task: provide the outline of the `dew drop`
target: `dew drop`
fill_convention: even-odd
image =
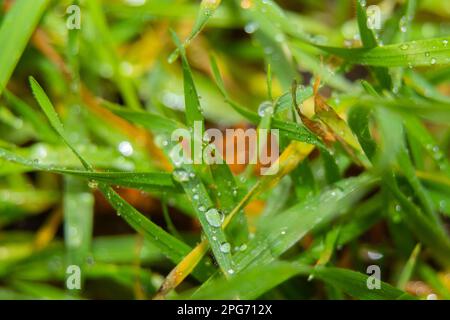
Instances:
[[[134,67],[133,66],[130,62],[126,61],[123,61],[119,66],[121,74],[124,76],[130,76],[132,75],[134,71]]]
[[[378,260],[382,258],[383,258],[383,254],[376,252],[368,251],[367,253],[368,257],[372,260]]]
[[[118,148],[119,152],[124,156],[127,157],[131,156],[134,152],[134,151],[133,147],[130,142],[126,141],[123,141],[119,143]]]
[[[251,22],[246,25],[245,25],[244,29],[246,33],[251,34],[255,32],[259,27],[259,24],[255,22]]]
[[[186,170],[182,169],[175,169],[172,174],[175,181],[179,182],[180,183],[189,181],[189,174]]]
[[[436,59],[434,58],[432,58],[430,62],[432,66],[433,65],[436,64]]]
[[[146,2],[146,0],[126,0],[126,3],[130,5],[131,6],[141,6],[145,4]]]
[[[223,243],[220,246],[220,251],[224,253],[229,253],[231,249],[231,247],[229,243],[227,242]]]
[[[228,274],[234,274],[235,271],[232,269],[230,269],[226,272],[228,272]]]
[[[407,50],[409,47],[409,45],[407,44],[402,44],[400,47],[401,50]]]
[[[448,43],[448,40],[443,40],[442,43],[444,46],[445,47],[447,47]]]
[[[98,187],[98,182],[94,180],[90,180],[88,183],[88,187],[92,189],[97,189]]]
[[[247,249],[247,245],[245,244],[243,244],[239,247],[239,251],[245,251]]]
[[[209,224],[214,227],[220,227],[222,224],[224,220],[224,215],[220,211],[215,208],[210,208],[205,214],[205,216]]]
[[[168,143],[167,138],[163,135],[157,135],[155,138],[154,142],[157,146],[161,148],[168,145]]]
[[[408,17],[404,16],[400,18],[399,25],[400,31],[404,33],[405,32],[407,31],[407,18]]]
[[[265,101],[261,103],[258,108],[258,113],[260,117],[264,117],[266,115],[271,115],[273,114],[273,110],[272,103],[269,101]]]

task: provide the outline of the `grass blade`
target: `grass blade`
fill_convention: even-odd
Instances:
[[[0,28],[0,42],[2,45],[2,49],[0,52],[0,95],[1,95],[9,80],[32,34],[50,1],[48,0],[37,0],[31,2],[27,0],[16,0],[4,19]]]
[[[450,39],[449,37],[411,41],[400,44],[395,44],[378,47],[371,49],[361,48],[351,49],[322,46],[316,46],[324,51],[338,56],[349,61],[353,64],[358,64],[385,67],[414,67],[423,66],[446,65],[450,64],[450,46],[446,45]]]

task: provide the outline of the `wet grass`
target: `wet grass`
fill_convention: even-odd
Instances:
[[[450,240],[448,230],[450,210],[449,124],[450,27],[445,23],[450,13],[444,1],[335,1],[326,5],[317,1],[219,0],[187,1],[81,1],[81,29],[67,29],[67,20],[74,16],[65,12],[71,1],[0,1],[0,229],[0,299],[107,299],[111,298],[160,299],[414,299],[449,299]],[[260,175],[261,163],[247,165],[178,163],[171,134],[179,128],[191,133],[196,144],[209,145],[203,135],[208,128],[254,128],[258,130],[278,130],[280,154],[267,175]],[[69,265],[81,268],[81,289],[71,289]],[[381,25],[373,29],[371,11],[381,9]]]

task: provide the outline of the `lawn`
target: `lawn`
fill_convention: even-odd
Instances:
[[[337,0],[333,1],[291,0],[0,0],[0,299],[287,299],[345,300],[450,299],[450,2],[439,0]]]

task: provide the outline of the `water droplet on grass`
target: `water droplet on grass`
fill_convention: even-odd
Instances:
[[[220,211],[215,208],[210,208],[205,214],[207,220],[210,225],[214,227],[220,227],[222,224],[224,220],[224,215]]]
[[[93,189],[97,189],[98,187],[98,182],[94,180],[90,180],[88,183],[89,188]]]
[[[157,146],[161,148],[168,145],[168,142],[166,136],[162,135],[157,135],[154,140],[154,142]]]
[[[259,24],[255,22],[251,22],[246,25],[245,25],[244,29],[246,33],[251,34],[255,32],[259,27]]]
[[[370,259],[374,260],[378,260],[382,258],[383,258],[383,254],[376,252],[368,251],[367,254]]]
[[[133,147],[130,142],[126,141],[123,141],[119,143],[118,148],[119,152],[124,156],[127,157],[131,156],[134,152],[134,151]]]
[[[406,16],[402,16],[399,22],[399,27],[400,31],[404,33],[405,32],[407,31],[407,18]]]
[[[272,115],[273,113],[273,107],[271,102],[269,101],[265,101],[261,103],[258,108],[258,114],[260,117],[264,117],[266,115]]]
[[[173,171],[173,176],[174,180],[180,183],[189,181],[189,174],[186,170],[182,169],[177,169]]]
[[[231,247],[229,243],[227,242],[223,243],[220,246],[220,251],[224,253],[229,253],[231,249]]]
[[[133,66],[130,62],[126,61],[123,61],[120,65],[120,71],[123,76],[127,76],[128,77],[132,75],[134,71],[134,67]]]

